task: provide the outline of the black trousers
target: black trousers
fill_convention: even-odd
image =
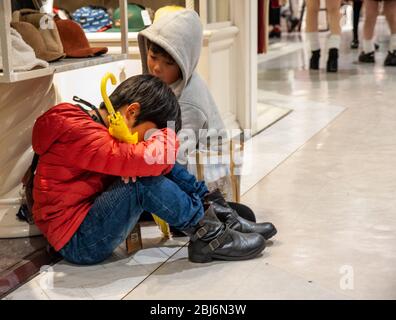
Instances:
[[[361,9],[362,9],[363,1],[361,0],[354,0],[353,3],[353,38],[354,40],[358,40],[358,29],[360,17]]]
[[[271,4],[270,2],[269,11],[269,25],[273,26],[278,25],[280,25],[281,17],[280,13],[281,9],[279,8],[272,8]]]

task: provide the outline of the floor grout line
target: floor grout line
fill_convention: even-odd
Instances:
[[[189,241],[181,247],[175,253],[170,256],[156,268],[151,272],[142,280],[135,286],[126,294],[120,299],[123,300],[127,297],[136,289],[145,281],[158,270],[164,265],[174,256],[184,248],[188,245]],[[160,248],[159,251],[160,249],[162,253],[163,252]]]
[[[269,175],[277,169],[294,155],[302,149],[319,134],[324,130],[325,130],[335,122],[347,109],[346,107],[343,111],[342,111],[332,120],[324,127],[321,129],[310,138],[304,143],[302,145],[292,152],[285,158],[273,168],[269,171],[258,181],[248,189],[244,191],[241,195],[242,197],[246,194],[260,183]]]

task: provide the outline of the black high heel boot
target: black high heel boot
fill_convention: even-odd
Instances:
[[[252,259],[262,252],[265,248],[265,239],[260,235],[256,233],[241,233],[230,228],[224,223],[220,222],[215,213],[211,205],[205,212],[204,216],[201,220],[198,225],[183,231],[190,237],[190,242],[188,248],[188,257],[191,262],[202,263],[210,262],[215,259],[220,260],[227,260],[232,261]]]
[[[313,70],[317,70],[319,69],[320,55],[320,50],[321,49],[312,51],[312,55],[310,61],[310,69]]]
[[[353,39],[350,45],[350,48],[353,49],[358,49],[359,47],[359,40],[355,38],[356,39]]]
[[[338,70],[338,49],[334,48],[332,48],[329,50],[329,54],[327,64],[327,72],[337,72]]]

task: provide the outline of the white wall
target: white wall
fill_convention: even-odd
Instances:
[[[100,89],[101,80],[105,73],[110,72],[116,76],[117,82],[116,86],[112,86],[110,82],[108,85],[108,95],[112,92],[121,81],[131,76],[141,73],[141,65],[140,61],[134,60],[126,60],[124,61],[114,62],[82,69],[60,73],[54,75],[54,84],[57,95],[56,99],[57,103],[64,102],[71,102],[74,95],[88,101],[97,106],[103,101],[101,96]]]

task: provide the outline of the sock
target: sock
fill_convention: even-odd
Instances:
[[[328,40],[328,49],[334,49],[332,48],[338,49],[340,48],[341,36],[336,34],[331,34]]]
[[[311,51],[315,51],[320,49],[319,34],[318,32],[307,32],[306,35],[307,39],[311,49]]]
[[[363,52],[365,53],[369,53],[375,51],[375,48],[373,39],[368,40],[364,39],[363,42]]]
[[[390,43],[390,49],[388,49],[392,52],[396,50],[396,34],[392,34],[391,36]]]

